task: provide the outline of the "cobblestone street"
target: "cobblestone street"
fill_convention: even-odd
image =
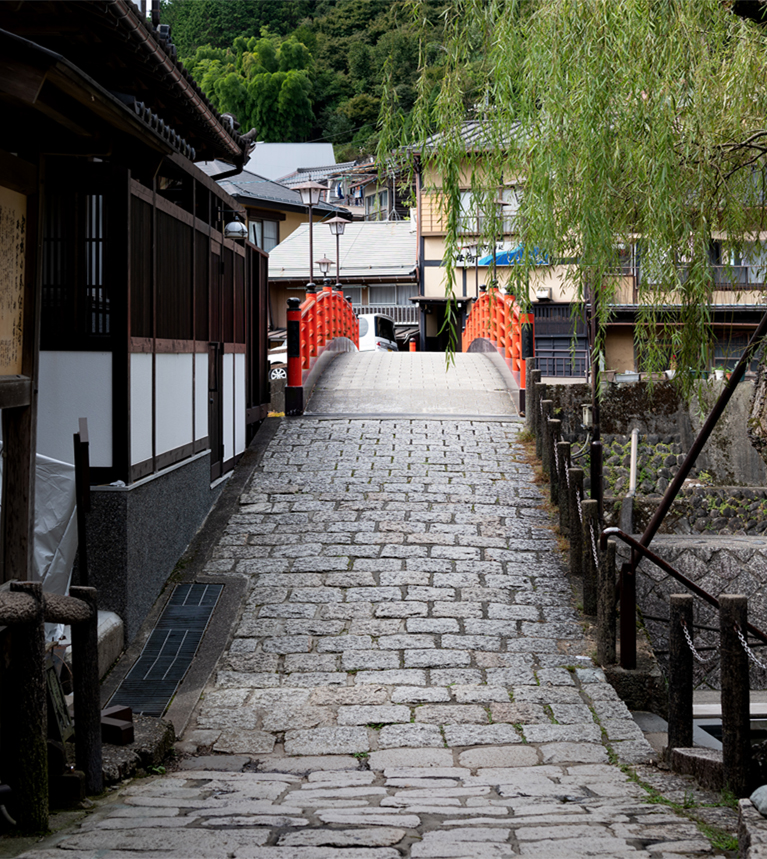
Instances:
[[[235,857],[239,859],[425,859],[435,857],[717,856],[696,826],[662,805],[647,803],[647,793],[616,765],[647,763],[653,753],[625,706],[592,662],[544,500],[518,437],[524,425],[516,418],[488,420],[368,419],[284,419],[208,564],[208,574],[246,577],[250,586],[230,644],[181,741],[182,770],[164,777],[134,782],[58,845],[24,854],[35,859],[155,857]]]

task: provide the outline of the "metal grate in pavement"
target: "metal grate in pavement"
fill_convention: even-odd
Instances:
[[[134,713],[161,717],[191,664],[216,604],[223,590],[223,584],[183,584],[176,587],[139,658],[110,701],[110,705],[130,706]]]

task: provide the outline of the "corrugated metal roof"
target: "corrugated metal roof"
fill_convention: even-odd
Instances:
[[[356,161],[351,161],[338,164],[300,168],[286,175],[279,178],[279,181],[286,186],[292,186],[310,181],[318,181],[326,179],[330,176],[343,174],[356,166]]]
[[[384,222],[350,222],[339,240],[340,280],[353,278],[362,279],[400,278],[411,275],[415,282],[417,270],[417,246],[414,225],[411,221],[388,221]],[[308,275],[309,243],[308,224],[303,224],[269,253],[269,281],[307,280]],[[315,221],[313,233],[315,268],[315,283],[321,276],[315,261],[325,256],[336,262],[336,241],[328,226]],[[335,276],[335,263],[331,270],[331,276]]]

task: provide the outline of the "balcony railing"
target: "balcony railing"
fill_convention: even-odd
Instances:
[[[745,265],[735,266],[711,266],[711,274],[712,304],[755,303],[742,301],[738,302],[736,298],[725,300],[717,300],[716,293],[726,292],[739,294],[760,293],[767,291],[767,285],[764,281],[764,273],[762,269]],[[640,282],[647,286],[654,284],[648,277],[646,271],[640,268],[615,271],[615,276],[620,279],[616,286],[614,302],[617,305],[633,305],[638,303],[638,286]],[[677,271],[681,285],[687,281],[688,270],[687,266],[678,266]],[[667,303],[681,303],[681,295],[677,302],[669,295]]]
[[[400,305],[372,304],[370,305],[355,305],[353,309],[357,316],[364,314],[382,314],[391,317],[397,325],[417,325],[419,321],[419,309],[417,305]]]

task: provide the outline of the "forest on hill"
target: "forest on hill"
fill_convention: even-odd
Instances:
[[[162,0],[161,22],[171,25],[171,37],[180,58],[218,110],[234,114],[243,132],[255,127],[258,141],[333,142],[337,161],[346,161],[375,152],[385,66],[389,60],[389,84],[406,118],[415,100],[420,55],[433,65],[441,50],[442,0],[421,3],[419,16],[414,14],[414,6],[397,0]],[[439,63],[432,72],[435,93],[439,80]]]

